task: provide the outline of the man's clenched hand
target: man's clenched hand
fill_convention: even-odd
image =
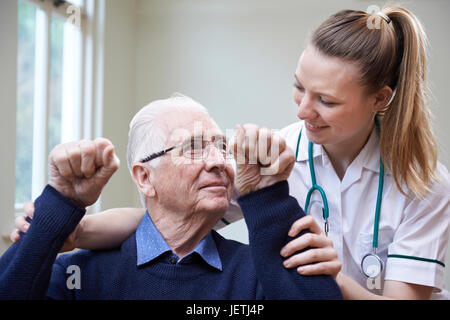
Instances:
[[[84,140],[57,145],[51,152],[49,158],[49,185],[56,189],[64,196],[70,199],[80,207],[86,207],[95,203],[100,195],[103,188],[119,166],[120,162],[114,152],[114,147],[110,141],[104,138],[99,138],[93,141]]]
[[[286,146],[285,140],[278,135],[265,128],[261,128],[252,124],[247,124],[243,126],[237,126],[237,131],[231,142],[231,151],[233,152],[236,162],[236,172],[235,185],[238,191],[242,195],[271,185],[288,178],[295,162],[295,157],[291,149]]]

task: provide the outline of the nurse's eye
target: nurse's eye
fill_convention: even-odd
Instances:
[[[304,88],[300,86],[300,85],[295,82],[294,83],[294,87],[298,90],[302,92],[304,91]]]
[[[332,106],[337,104],[334,102],[329,101],[322,99],[324,98],[319,98],[320,103],[321,103],[326,106]]]

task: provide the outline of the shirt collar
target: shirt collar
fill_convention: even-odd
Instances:
[[[154,224],[147,211],[144,217],[136,232],[137,258],[137,265],[140,266],[153,260],[166,252],[172,252],[172,251]],[[202,239],[194,250],[177,262],[181,263],[186,260],[195,252],[200,255],[205,262],[216,269],[222,271],[222,263],[214,240],[210,231],[207,236]]]
[[[379,135],[375,127],[372,131],[370,136],[366,144],[360,153],[361,157],[361,165],[365,168],[374,172],[379,173],[380,171],[380,151],[379,146],[380,142]]]

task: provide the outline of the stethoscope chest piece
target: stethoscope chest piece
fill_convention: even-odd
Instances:
[[[365,276],[369,278],[374,278],[378,277],[381,273],[383,269],[383,263],[381,259],[377,254],[373,253],[367,253],[363,258],[361,262],[361,268]]]

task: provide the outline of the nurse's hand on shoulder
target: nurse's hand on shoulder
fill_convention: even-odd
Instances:
[[[309,229],[310,233],[307,233],[291,241],[283,247],[280,253],[283,257],[287,258],[283,263],[286,268],[297,268],[297,272],[302,275],[314,275],[325,274],[333,276],[335,280],[341,269],[342,265],[334,248],[332,240],[328,238],[316,222],[312,216],[306,216],[294,222],[288,234],[291,238],[299,234],[302,230]],[[309,249],[297,254],[294,253],[309,247]]]
[[[267,187],[276,183],[287,179],[291,172],[295,162],[295,157],[293,151],[287,146],[284,139],[267,128],[260,128],[256,125],[252,124],[246,124],[242,126],[238,124],[236,133],[230,143],[231,149],[236,161],[236,170],[235,187],[241,195]]]

